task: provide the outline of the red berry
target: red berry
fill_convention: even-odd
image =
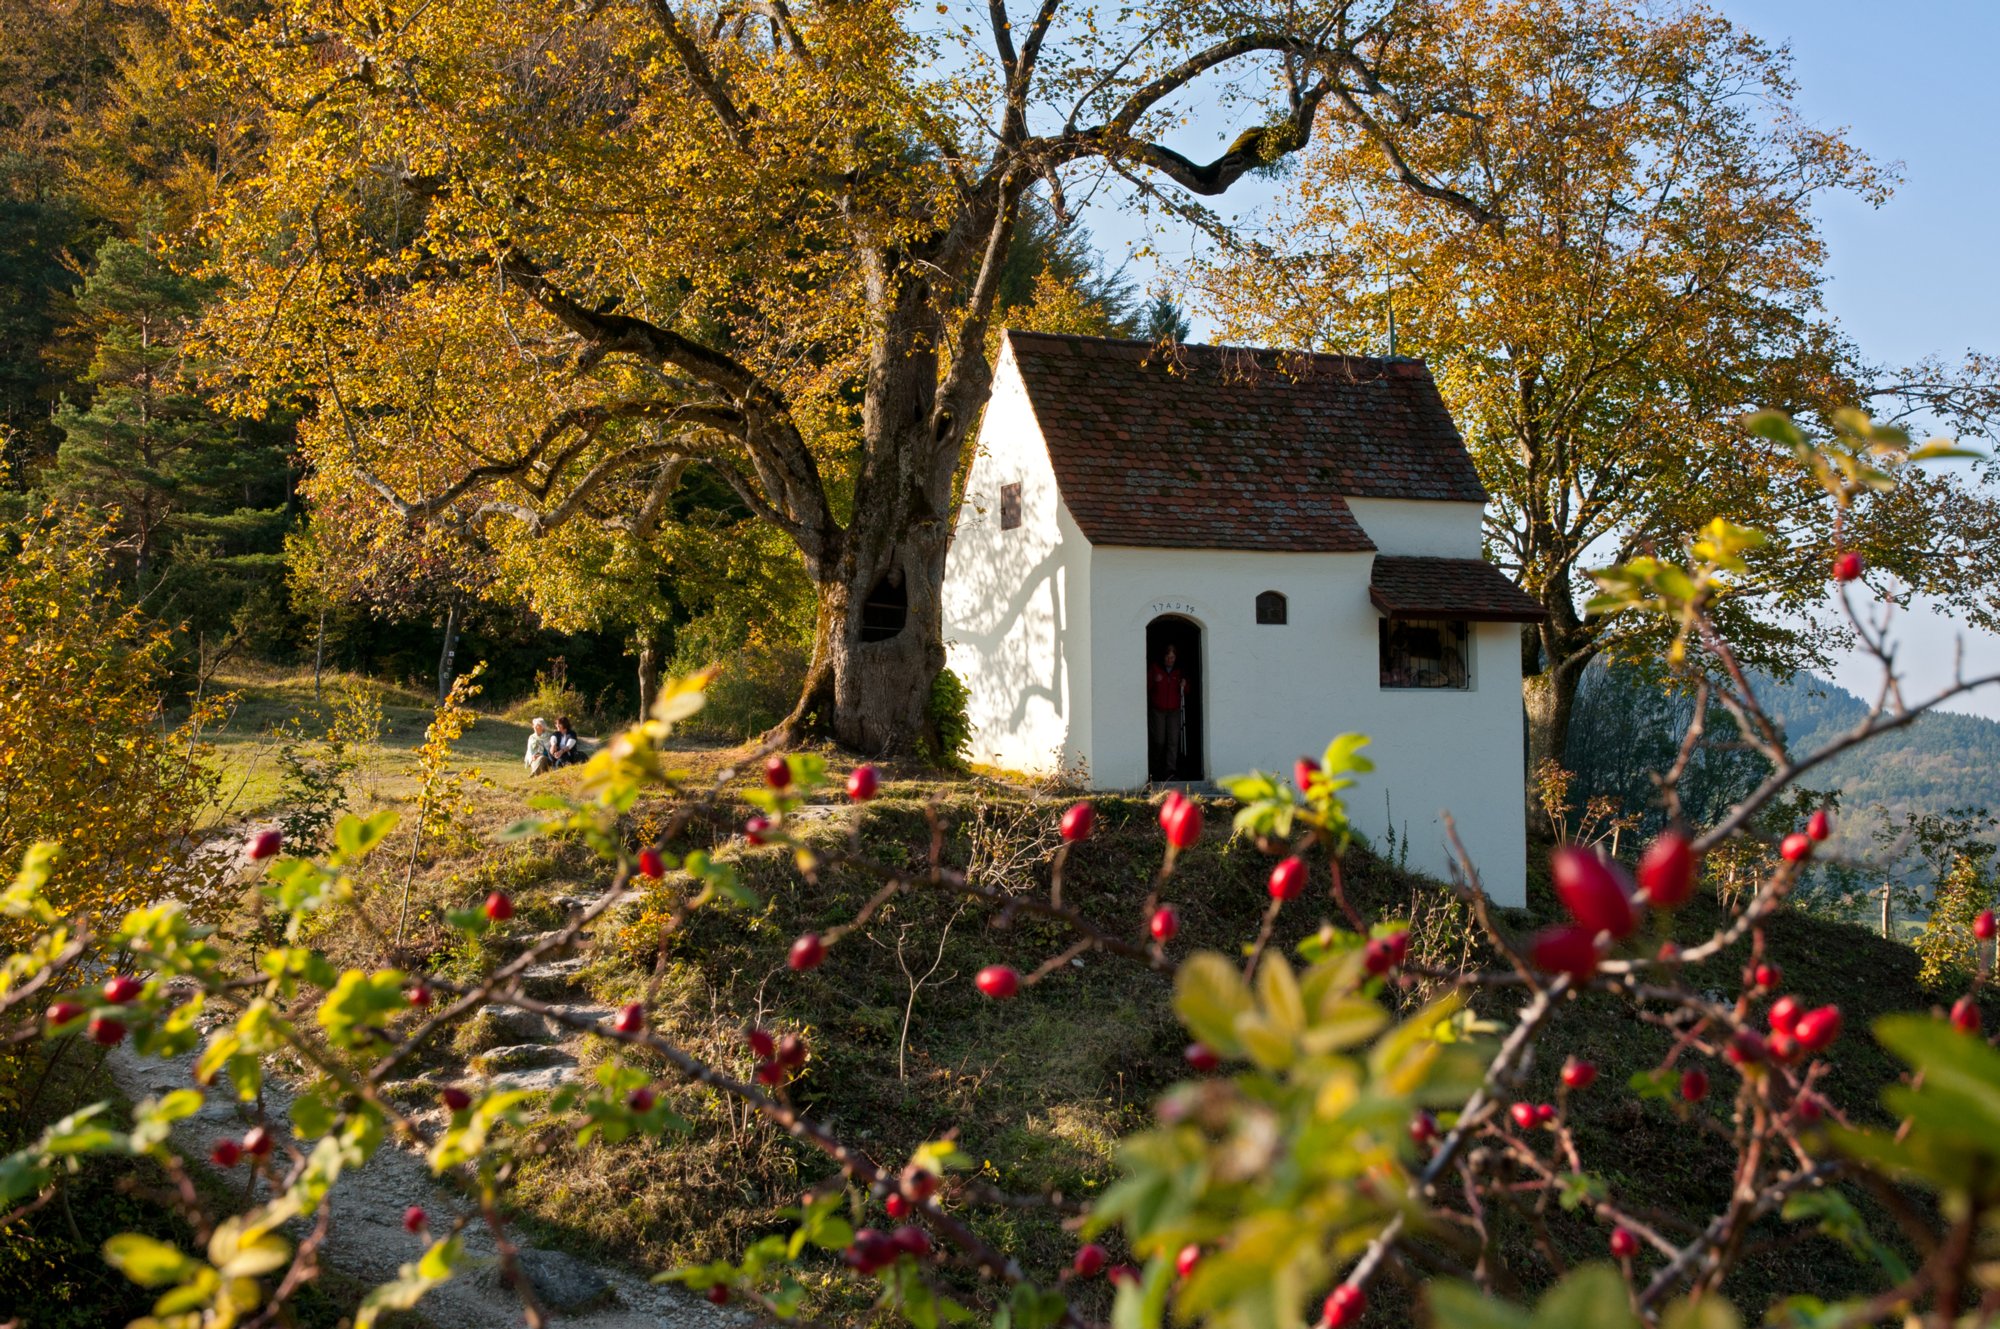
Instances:
[[[717,1306],[724,1306],[730,1303],[731,1297],[730,1289],[724,1284],[717,1283],[710,1286],[704,1293],[706,1299],[711,1303]]]
[[[1975,919],[1973,925],[1974,936],[1979,940],[1992,940],[1996,934],[1996,918],[1993,910],[1989,909],[1981,912]]]
[[[455,1113],[467,1109],[472,1103],[470,1095],[464,1090],[456,1086],[448,1086],[442,1090],[441,1099],[446,1108]]]
[[[1551,974],[1568,974],[1580,983],[1586,981],[1595,973],[1599,960],[1594,933],[1584,927],[1570,926],[1550,929],[1538,934],[1531,947],[1530,958],[1536,968]]]
[[[1968,1034],[1978,1034],[1982,1028],[1982,1018],[1976,1001],[1968,994],[1959,998],[1952,1007],[1950,1013],[1950,1021],[1957,1030]]]
[[[1272,870],[1269,877],[1268,890],[1271,897],[1278,900],[1290,900],[1299,896],[1305,887],[1308,877],[1308,869],[1302,859],[1292,856],[1281,860]]]
[[[1571,844],[1557,848],[1551,855],[1552,878],[1559,899],[1578,923],[1593,934],[1609,931],[1615,939],[1628,936],[1638,923],[1632,905],[1633,888],[1623,869],[1599,853]]]
[[[752,816],[744,823],[744,836],[746,843],[754,847],[766,844],[765,833],[771,829],[772,824],[769,819],[762,816]]]
[[[1696,875],[1696,861],[1691,841],[1679,831],[1668,830],[1650,844],[1641,858],[1638,870],[1638,882],[1648,901],[1656,908],[1677,909],[1692,896]]]
[[[104,983],[102,990],[104,1000],[112,1004],[122,1005],[130,1002],[137,998],[143,990],[143,985],[138,979],[120,974],[111,978]]]
[[[1774,1032],[1766,1040],[1767,1051],[1772,1059],[1780,1063],[1788,1064],[1795,1060],[1800,1050],[1795,1038],[1790,1034]]]
[[[980,970],[976,976],[975,982],[978,990],[988,997],[997,1000],[1009,999],[1016,995],[1019,985],[1019,975],[1013,968],[1003,965],[991,965]]]
[[[1183,1278],[1190,1276],[1198,1264],[1202,1255],[1201,1247],[1194,1243],[1189,1243],[1181,1248],[1176,1257],[1175,1266],[1177,1274]]]
[[[754,1078],[760,1083],[770,1087],[776,1087],[784,1084],[788,1078],[788,1071],[781,1063],[774,1060],[767,1060],[759,1063],[754,1072]]]
[[[1824,1114],[1823,1104],[1815,1094],[1800,1094],[1794,1105],[1794,1115],[1801,1125],[1809,1126],[1817,1123]]]
[[[1756,987],[1767,990],[1774,989],[1782,983],[1782,970],[1780,966],[1770,963],[1761,963],[1754,968],[1752,978]]]
[[[88,1036],[95,1042],[104,1046],[112,1046],[118,1044],[126,1036],[127,1028],[123,1023],[100,1015],[92,1018],[87,1026]]]
[[[1294,775],[1296,785],[1301,794],[1305,794],[1309,788],[1314,777],[1320,770],[1319,762],[1311,758],[1302,756],[1295,762]]]
[[[251,859],[259,861],[269,858],[278,853],[282,846],[282,832],[276,828],[266,828],[256,833],[249,842],[249,854]]]
[[[1165,820],[1164,827],[1169,844],[1177,850],[1188,850],[1198,843],[1203,829],[1203,813],[1198,803],[1191,799],[1184,798],[1172,806]]]
[[[1160,906],[1149,919],[1149,930],[1154,939],[1163,944],[1172,940],[1179,930],[1180,920],[1176,909],[1170,905]]]
[[[1533,1128],[1537,1123],[1537,1113],[1534,1104],[1523,1102],[1516,1102],[1510,1106],[1509,1113],[1516,1126],[1524,1130]]]
[[[1364,967],[1370,975],[1381,976],[1394,967],[1393,951],[1384,939],[1376,938],[1368,941],[1364,948]]]
[[[1845,583],[1854,581],[1862,575],[1864,568],[1862,556],[1857,552],[1849,550],[1839,553],[1834,560],[1832,572],[1833,578],[1838,582]]]
[[[664,861],[659,851],[650,845],[641,850],[638,859],[638,869],[643,876],[652,879],[661,879],[664,874]]]
[[[651,1111],[656,1102],[656,1095],[650,1087],[640,1086],[630,1091],[626,1098],[626,1104],[633,1112],[642,1114]]]
[[[846,784],[846,789],[849,799],[856,802],[864,802],[874,798],[879,788],[880,777],[876,768],[868,764],[864,764],[855,768],[850,774]]]
[[[901,1253],[920,1259],[929,1255],[932,1248],[927,1234],[922,1228],[911,1225],[897,1227],[890,1235],[890,1240]]]
[[[1622,1260],[1631,1259],[1638,1253],[1639,1245],[1637,1238],[1627,1228],[1619,1227],[1613,1230],[1609,1243],[1610,1250],[1614,1257]]]
[[[1092,832],[1095,818],[1094,806],[1087,802],[1077,802],[1066,810],[1059,822],[1060,834],[1065,841],[1073,843],[1088,839]]]
[[[235,1140],[224,1139],[218,1141],[211,1150],[210,1159],[216,1166],[223,1168],[233,1168],[241,1161],[242,1149]]]
[[[1682,1099],[1690,1103],[1697,1103],[1706,1098],[1710,1085],[1708,1074],[1700,1068],[1691,1068],[1682,1074],[1679,1085],[1679,1092]]]
[[[790,949],[787,962],[792,970],[802,972],[817,968],[825,958],[825,949],[821,937],[815,933],[806,933],[797,938]]]
[[[902,1194],[892,1192],[885,1197],[884,1206],[890,1217],[899,1220],[907,1218],[913,1210],[912,1202]]]
[[[1186,801],[1186,796],[1179,791],[1170,789],[1159,802],[1157,815],[1159,823],[1163,831],[1167,830],[1173,811]]]
[[[1204,1043],[1196,1042],[1189,1044],[1184,1051],[1184,1059],[1193,1070],[1200,1073],[1211,1073],[1219,1067],[1220,1059],[1217,1053]]]
[[[1111,1268],[1106,1275],[1108,1281],[1114,1285],[1136,1284],[1139,1277],[1138,1270],[1130,1264],[1122,1263]]]
[[[803,1039],[797,1034],[789,1033],[779,1038],[776,1054],[780,1063],[790,1067],[802,1066],[807,1057],[807,1048]]]
[[[782,755],[774,755],[766,760],[763,770],[763,777],[766,784],[774,790],[783,790],[792,783],[792,772],[787,759]]]
[[[1735,1032],[1726,1050],[1726,1055],[1731,1062],[1739,1066],[1747,1066],[1761,1064],[1768,1058],[1769,1051],[1766,1039],[1754,1029],[1744,1028]]]
[[[248,1131],[241,1142],[244,1151],[254,1157],[262,1158],[270,1154],[274,1146],[274,1139],[265,1128],[258,1126]]]
[[[1837,1040],[1842,1028],[1842,1017],[1838,1006],[1830,1005],[1811,1010],[1800,1016],[1792,1035],[1804,1051],[1809,1054],[1821,1052]]]
[[[775,1054],[775,1043],[771,1034],[764,1029],[753,1027],[746,1031],[745,1039],[754,1056],[760,1059],[769,1059]]]
[[[1546,1125],[1554,1121],[1556,1114],[1556,1110],[1552,1104],[1542,1103],[1534,1106],[1534,1117],[1537,1125]]]
[[[67,1025],[83,1017],[86,1012],[85,1008],[77,1003],[66,1001],[56,1001],[47,1008],[46,1017],[49,1024],[55,1027]]]
[[[1811,856],[1813,841],[1805,833],[1793,832],[1784,837],[1780,845],[1780,852],[1785,861],[1796,864]]]
[[[1411,1139],[1419,1144],[1428,1143],[1436,1138],[1439,1129],[1436,1118],[1428,1111],[1419,1111],[1412,1119],[1408,1128]]]
[[[430,1001],[430,993],[428,988],[420,983],[409,989],[406,994],[406,998],[412,1007],[419,1008],[427,1007]]]
[[[613,1021],[613,1028],[621,1034],[634,1035],[643,1032],[646,1026],[646,1014],[642,1004],[634,1002],[624,1005],[619,1011]]]
[[[419,1232],[427,1225],[427,1215],[424,1209],[419,1206],[412,1205],[407,1208],[404,1216],[403,1225],[408,1232],[415,1234]]]
[[[937,1192],[938,1182],[937,1175],[927,1169],[913,1167],[906,1169],[902,1179],[903,1191],[913,1200],[920,1202],[930,1199]]]
[[[1343,1284],[1332,1291],[1326,1299],[1323,1309],[1325,1323],[1331,1329],[1339,1329],[1356,1324],[1365,1312],[1367,1301],[1365,1293],[1358,1287]]]
[[[855,1234],[854,1241],[847,1249],[845,1257],[849,1264],[861,1273],[873,1273],[894,1262],[900,1252],[888,1236],[872,1229],[862,1229]]]
[[[1095,1243],[1088,1243],[1079,1248],[1076,1252],[1072,1262],[1072,1269],[1080,1277],[1091,1278],[1103,1271],[1107,1261],[1107,1253],[1103,1247]]]
[[[1813,811],[1808,821],[1806,832],[1810,839],[1817,842],[1823,842],[1829,838],[1832,830],[1830,816],[1824,808]]]
[[[1561,1070],[1561,1080],[1564,1086],[1574,1091],[1581,1091],[1589,1088],[1598,1076],[1597,1068],[1589,1061],[1570,1056]]]
[[[1786,995],[1774,1002],[1767,1017],[1769,1027],[1775,1034],[1794,1035],[1800,1016],[1805,1013],[1802,1004],[1795,996]]]
[[[505,921],[513,916],[514,906],[509,896],[505,892],[495,891],[488,896],[484,905],[484,912],[488,919],[497,922]]]

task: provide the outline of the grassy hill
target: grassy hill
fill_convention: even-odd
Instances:
[[[791,1091],[795,1101],[888,1163],[929,1139],[953,1133],[981,1164],[972,1186],[1087,1200],[1113,1178],[1117,1138],[1147,1120],[1152,1099],[1183,1073],[1184,1034],[1171,1014],[1165,980],[1115,957],[1090,954],[1004,1006],[979,998],[969,980],[981,965],[1003,961],[1029,972],[1070,940],[1048,925],[1023,919],[996,931],[989,915],[930,889],[897,899],[809,975],[790,973],[783,958],[793,936],[851,919],[875,883],[838,867],[802,879],[785,851],[732,842],[733,819],[696,828],[687,843],[736,855],[764,903],[752,913],[705,911],[663,943],[661,925],[678,901],[673,879],[658,884],[560,980],[580,1000],[615,1004],[654,986],[658,1024],[692,1050],[742,1075],[751,1068],[740,1034],[747,1019],[806,1037],[812,1056]],[[778,1212],[828,1172],[825,1160],[708,1092],[674,1087],[673,1100],[697,1125],[689,1137],[579,1150],[552,1132],[524,1168],[519,1195],[535,1241],[657,1269],[734,1251],[783,1224]],[[1595,994],[1566,1006],[1522,1095],[1550,1098],[1563,1053],[1585,1053],[1605,1074],[1578,1106],[1584,1157],[1620,1192],[1676,1232],[1727,1202],[1729,1072],[1719,1068],[1710,1106],[1687,1115],[1634,1097],[1624,1082],[1664,1056],[1670,1035],[1628,1003]],[[863,811],[832,803],[812,810],[810,840],[828,850],[850,841],[881,862],[922,864],[938,818],[946,858],[1012,890],[1046,890],[1044,861],[1061,801],[1012,785],[903,772]],[[1876,1014],[1934,1004],[1918,986],[1913,953],[1853,927],[1788,915],[1769,928],[1769,948],[1803,997],[1843,1003],[1851,1030],[1828,1088],[1835,1102],[1866,1119],[1895,1067],[1864,1033]],[[492,848],[433,864],[416,885],[434,965],[463,975],[495,961],[506,945],[466,953],[429,918],[504,884],[518,899],[517,937],[558,925],[575,901],[601,888],[602,868],[572,848],[545,844]],[[1176,955],[1204,946],[1231,952],[1256,932],[1270,859],[1215,835],[1188,856],[1166,891],[1185,916]],[[1099,833],[1072,858],[1064,896],[1100,920],[1138,922],[1161,845],[1151,806],[1134,799],[1101,799]],[[1865,1284],[1868,1273],[1837,1243],[1770,1223],[1731,1291],[1752,1314],[1792,1290],[1830,1297]],[[1440,889],[1357,849],[1349,863],[1351,888],[1363,908],[1416,917],[1423,957],[1437,964],[1482,959],[1463,910]],[[1053,1281],[1076,1244],[1061,1207],[972,1206],[974,1221],[1037,1277]],[[477,1075],[477,1058],[512,1035],[478,1030],[403,1090],[423,1102],[445,1081]],[[1548,1216],[1551,1239],[1567,1261],[1601,1256],[1603,1228],[1556,1211]],[[863,1308],[830,1267],[817,1309],[831,1319],[854,1317]],[[1292,944],[1316,928],[1331,904],[1303,900],[1289,914],[1279,941]],[[1699,904],[1664,925],[1688,941],[1706,934],[1720,914]],[[1538,873],[1528,910],[1509,913],[1508,926],[1528,930],[1555,912]],[[1508,1245],[1551,1278],[1524,1220],[1506,1228]],[[1717,989],[1734,989],[1741,957],[1724,957],[1694,975]],[[1406,1294],[1384,1288],[1376,1323],[1405,1323]],[[394,906],[388,890],[364,898],[379,923]],[[320,940],[336,950],[358,930],[334,923]],[[1505,1019],[1507,997],[1487,997],[1488,1015]],[[515,815],[496,792],[493,824]],[[718,769],[718,753],[689,758]]]

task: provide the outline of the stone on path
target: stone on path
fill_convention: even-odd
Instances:
[[[536,1298],[544,1308],[565,1315],[573,1315],[596,1308],[611,1301],[615,1295],[611,1284],[589,1263],[558,1251],[523,1249],[516,1253],[516,1263]]]

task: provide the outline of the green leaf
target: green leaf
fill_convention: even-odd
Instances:
[[[183,1281],[200,1267],[200,1263],[171,1245],[137,1233],[123,1233],[108,1239],[103,1248],[104,1258],[128,1278],[144,1287],[155,1287]]]
[[[325,1135],[332,1129],[336,1119],[327,1088],[316,1086],[298,1094],[288,1112],[298,1137],[305,1139],[316,1139]]]
[[[1742,1321],[1736,1309],[1727,1301],[1717,1296],[1677,1301],[1669,1306],[1661,1318],[1661,1329],[1741,1329]]]
[[[1536,1308],[1533,1323],[1535,1329],[1637,1329],[1638,1323],[1631,1310],[1629,1293],[1622,1275],[1610,1264],[1596,1263],[1579,1267],[1542,1297]]]
[[[400,814],[391,808],[364,818],[352,814],[342,817],[335,829],[335,862],[350,863],[366,855],[381,844],[398,822]]]
[[[1428,1286],[1427,1295],[1433,1329],[1530,1329],[1534,1322],[1526,1312],[1490,1296],[1472,1284],[1449,1281],[1436,1281]]]
[[[1173,1003],[1176,1014],[1195,1037],[1224,1057],[1242,1056],[1244,1047],[1237,1033],[1237,1018],[1254,1010],[1251,994],[1237,967],[1222,955],[1204,950],[1189,957],[1177,970]]]
[[[433,1244],[417,1262],[401,1265],[397,1279],[374,1288],[360,1303],[353,1329],[374,1329],[383,1311],[412,1309],[426,1292],[450,1279],[463,1255],[463,1241],[455,1237]]]

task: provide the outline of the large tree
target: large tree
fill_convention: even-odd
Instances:
[[[1977,363],[1893,376],[1865,363],[1822,310],[1824,248],[1812,206],[1829,193],[1880,201],[1888,181],[1841,136],[1797,117],[1786,58],[1704,8],[1577,0],[1450,0],[1433,7],[1422,82],[1439,100],[1409,109],[1390,152],[1369,141],[1326,139],[1299,155],[1270,236],[1213,264],[1201,282],[1234,333],[1291,345],[1343,350],[1396,347],[1430,361],[1493,497],[1487,524],[1488,550],[1549,612],[1525,643],[1531,754],[1560,760],[1584,667],[1605,651],[1649,649],[1639,619],[1586,614],[1590,567],[1677,545],[1716,514],[1783,534],[1758,562],[1757,615],[1731,626],[1754,660],[1778,670],[1823,661],[1842,631],[1813,612],[1825,602],[1833,507],[1781,449],[1745,434],[1738,417],[1762,406],[1822,420],[1831,409],[1886,392],[1981,428],[1993,402]],[[1842,534],[1907,593],[1935,594],[1992,627],[2000,508],[1989,491],[1932,473],[1860,506]],[[1412,173],[1446,191],[1399,186]]]
[[[953,485],[990,386],[986,347],[1010,243],[1032,189],[1062,209],[1080,173],[1121,173],[1138,187],[1208,197],[1297,150],[1326,117],[1387,138],[1412,40],[1413,0],[1177,0],[1135,11],[1071,0],[951,7],[884,2],[467,0],[361,9],[315,0],[259,8],[176,0],[176,20],[217,87],[266,109],[262,155],[213,214],[211,235],[235,294],[210,327],[248,375],[244,404],[295,393],[314,408],[303,434],[320,492],[363,489],[411,520],[458,520],[500,548],[582,521],[644,540],[693,463],[794,542],[819,597],[813,664],[791,728],[815,722],[849,745],[875,751],[913,740],[942,657],[939,590],[954,510]],[[1204,151],[1186,122],[1198,103],[1236,121]],[[862,631],[869,597],[908,606],[900,631]]]

